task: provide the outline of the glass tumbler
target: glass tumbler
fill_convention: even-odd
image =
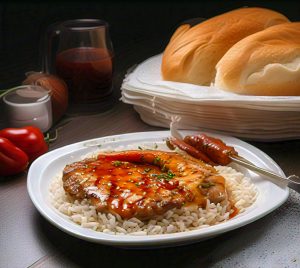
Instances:
[[[112,43],[109,34],[108,23],[102,20],[96,19],[76,19],[54,24],[47,30],[46,45],[46,51],[44,61],[44,68],[47,73],[54,73],[64,80],[67,84],[69,92],[70,106],[79,112],[94,112],[106,110],[111,106],[113,83],[113,60],[114,56]]]

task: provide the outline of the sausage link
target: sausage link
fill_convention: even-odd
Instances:
[[[222,165],[226,165],[230,163],[231,161],[230,157],[229,156],[238,154],[233,147],[229,146],[226,145],[222,140],[211,137],[208,136],[204,134],[200,134],[200,135],[191,136],[187,136],[184,138],[184,142],[204,153],[211,159],[218,164]]]
[[[167,140],[167,145],[170,147],[169,145],[176,147],[186,152],[190,155],[198,159],[202,160],[202,161],[211,165],[216,165],[206,154],[200,151],[192,146],[188,144],[182,140],[177,139],[177,138],[172,137]]]

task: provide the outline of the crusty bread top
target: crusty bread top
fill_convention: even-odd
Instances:
[[[227,52],[217,65],[217,73],[215,83],[216,87],[237,93],[253,95],[265,95],[269,96],[276,95],[300,95],[300,22],[294,22],[277,25],[247,37],[236,44]]]
[[[164,52],[162,63],[162,75],[165,80],[184,82],[205,85],[209,85],[214,80],[215,74],[215,65],[230,47],[240,40],[249,35],[255,33],[273,25],[290,21],[286,17],[279,13],[274,11],[262,8],[241,8],[209,19],[193,27],[189,25],[183,25],[176,30]]]

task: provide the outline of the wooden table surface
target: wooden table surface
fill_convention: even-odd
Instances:
[[[278,209],[261,219],[246,226],[209,240],[185,246],[157,249],[140,250],[134,249],[125,249],[90,243],[73,237],[61,231],[52,225],[40,215],[33,205],[27,192],[26,183],[26,173],[12,178],[1,178],[0,183],[0,267],[300,267],[300,249],[299,245],[300,237],[300,195],[291,190],[287,202]],[[58,140],[50,146],[50,150],[79,141],[103,136],[142,131],[162,130],[143,123],[132,107],[124,104],[117,100],[115,106],[107,112],[96,115],[65,117],[71,121],[60,130]],[[155,40],[139,40],[135,47],[124,47],[123,52],[116,55],[116,65],[115,86],[116,98],[120,96],[119,88],[127,69],[134,64],[162,51],[165,44],[160,39]],[[286,174],[300,174],[300,141],[287,141],[272,143],[250,143],[265,152],[278,163]]]

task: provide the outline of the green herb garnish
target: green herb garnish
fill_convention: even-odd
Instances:
[[[174,178],[175,174],[170,171],[166,174],[165,173],[161,174],[151,174],[152,177],[156,177],[158,179],[170,180]]]
[[[159,163],[160,163],[161,159],[160,157],[155,157],[153,163],[155,165]]]
[[[117,167],[122,165],[122,162],[120,161],[114,161],[112,164]]]
[[[204,182],[200,184],[201,188],[208,188],[212,186],[215,186],[215,184],[210,182]]]
[[[170,171],[169,170],[167,174],[169,179],[173,179],[174,176],[175,178],[175,174]]]

